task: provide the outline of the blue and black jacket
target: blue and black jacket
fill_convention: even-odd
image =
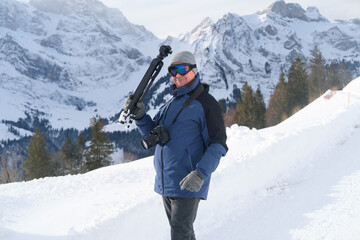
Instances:
[[[187,198],[198,197],[206,200],[207,197],[211,175],[217,167],[221,157],[225,155],[227,151],[225,127],[221,112],[220,106],[213,96],[208,93],[209,89],[209,85],[203,84],[204,89],[200,95],[178,114],[185,102],[194,91],[200,85],[199,74],[195,79],[187,85],[180,88],[172,88],[172,94],[174,97],[160,109],[153,119],[147,114],[141,120],[136,120],[136,124],[140,132],[144,137],[148,135],[153,128],[158,124],[166,128],[171,139],[164,145],[157,144],[154,157],[154,164],[156,172],[155,187],[155,191],[160,194],[169,197],[180,197]],[[199,192],[191,192],[187,190],[180,190],[179,182],[194,169],[204,178],[204,183]],[[176,121],[172,123],[175,117]]]

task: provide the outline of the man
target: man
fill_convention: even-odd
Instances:
[[[193,225],[195,220],[200,199],[207,199],[211,175],[217,167],[221,157],[225,155],[227,151],[225,127],[218,102],[208,93],[209,89],[208,85],[200,83],[199,75],[194,56],[191,52],[183,51],[174,55],[170,61],[168,69],[174,84],[170,87],[173,98],[162,107],[153,119],[144,112],[144,103],[137,103],[137,109],[132,117],[141,133],[145,137],[153,134],[157,125],[162,127],[160,135],[165,134],[156,146],[154,158],[154,165],[156,170],[155,191],[162,196],[165,209],[171,229],[171,240],[195,240]],[[126,105],[131,100],[129,96]]]

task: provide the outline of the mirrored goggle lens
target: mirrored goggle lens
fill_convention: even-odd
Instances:
[[[177,66],[173,66],[169,68],[169,72],[174,78],[178,72],[180,75],[184,75],[190,71],[191,70],[189,66],[187,65],[175,65]]]

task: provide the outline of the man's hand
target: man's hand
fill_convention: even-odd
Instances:
[[[204,182],[204,180],[200,174],[195,170],[191,172],[180,182],[180,189],[183,190],[185,189],[192,192],[198,192],[201,188]]]
[[[131,119],[138,120],[142,118],[145,114],[145,106],[143,102],[137,102],[136,105],[135,111],[130,116]],[[131,102],[133,98],[133,94],[129,94],[128,98],[127,98],[123,107],[124,110],[127,109]]]

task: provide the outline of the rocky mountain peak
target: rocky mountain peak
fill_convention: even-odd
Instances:
[[[191,33],[194,33],[201,29],[205,29],[212,26],[214,23],[212,19],[208,17],[206,17],[203,21],[192,30]]]
[[[213,20],[211,18],[207,17],[189,33],[185,34],[187,35],[181,36],[181,38],[184,42],[185,41],[192,43],[208,33],[212,31],[212,28],[214,24]]]
[[[46,14],[51,13],[61,15],[61,19],[58,24],[57,29],[62,29],[67,32],[78,31],[80,25],[85,25],[89,29],[101,29],[100,31],[104,33],[104,28],[111,28],[117,31],[121,35],[132,35],[139,39],[149,38],[153,39],[157,37],[142,26],[135,25],[129,22],[120,10],[106,7],[103,3],[97,0],[30,0],[29,4]],[[79,23],[74,24],[75,20]],[[102,26],[98,27],[100,23]]]
[[[264,14],[273,13],[280,16],[280,17],[287,18],[298,19],[304,21],[327,21],[319,12],[319,10],[315,7],[308,7],[306,11],[298,4],[296,3],[287,3],[283,0],[279,0],[272,4],[266,9],[264,11],[260,12],[260,14]]]
[[[43,21],[47,21],[47,17],[38,12],[33,12],[29,11],[28,5],[16,1],[4,0],[0,0],[0,27],[3,27],[12,31],[22,30],[23,31],[38,35],[45,35],[46,33],[44,29]]]
[[[86,14],[84,15],[104,13],[106,11],[104,5],[100,2],[96,0],[30,0],[30,4],[42,11],[51,13],[67,15],[75,13],[78,14]]]
[[[306,16],[307,16],[309,20],[314,21],[328,21],[325,17],[321,15],[318,8],[313,6],[311,6],[306,9]]]

